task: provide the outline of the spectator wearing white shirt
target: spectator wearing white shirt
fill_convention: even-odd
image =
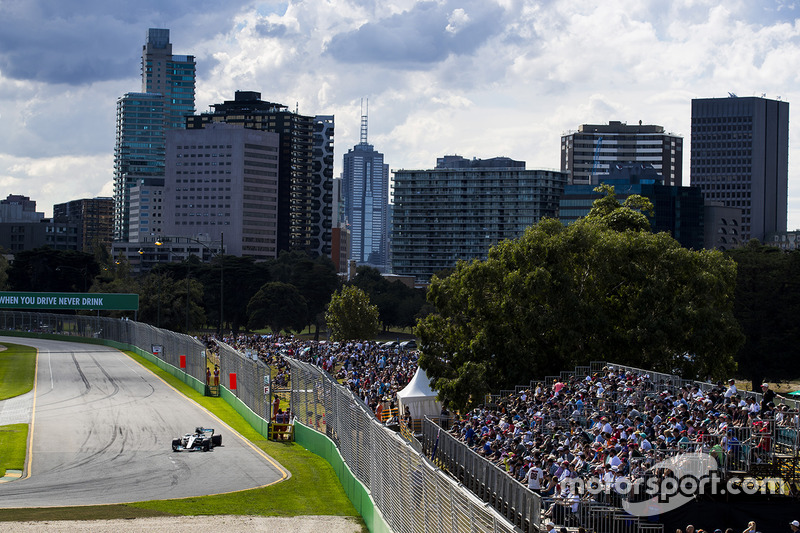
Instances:
[[[728,380],[728,387],[724,394],[725,399],[729,399],[735,396],[738,392],[737,388],[735,384],[735,380],[732,378]]]

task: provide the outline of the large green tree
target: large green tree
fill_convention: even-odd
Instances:
[[[138,316],[139,320],[164,329],[187,333],[205,322],[205,314],[202,306],[203,296],[203,287],[199,280],[174,278],[166,268],[158,268],[145,275],[127,282],[123,280],[115,280],[105,286],[108,292],[114,292],[118,288],[125,292],[138,292],[140,296]],[[188,332],[187,330],[187,313],[188,314]]]
[[[737,279],[734,312],[747,339],[736,356],[739,375],[747,378],[753,383],[753,390],[760,390],[760,384],[765,380],[790,380],[800,376],[800,360],[797,356],[797,348],[800,343],[800,326],[796,320],[800,310],[800,251],[787,252],[775,247],[762,245],[758,240],[752,239],[743,247],[726,252],[737,264]]]
[[[92,285],[95,277],[100,273],[100,268],[92,254],[70,250],[57,250],[47,247],[17,252],[8,273],[8,283],[11,289],[17,291],[60,292],[87,292]]]
[[[298,331],[304,327],[307,315],[307,302],[298,289],[292,285],[280,282],[271,282],[262,286],[251,299],[247,306],[247,312],[249,316],[248,328],[253,329],[260,329],[267,326],[275,333],[283,331]]]
[[[343,341],[374,338],[379,330],[379,320],[377,307],[370,304],[369,297],[359,288],[352,286],[345,286],[340,291],[336,291],[332,297],[325,316],[332,340]]]
[[[405,327],[413,327],[426,302],[424,290],[411,288],[398,280],[392,281],[385,278],[377,269],[367,266],[359,266],[351,284],[360,288],[369,296],[370,301],[378,307],[380,321],[385,332],[390,326]]]
[[[7,286],[8,276],[8,271],[10,266],[7,260],[4,255],[0,255],[0,290],[6,290]]]
[[[339,282],[335,267],[330,258],[323,256],[312,259],[307,253],[300,251],[282,251],[278,258],[271,262],[268,266],[273,280],[290,284],[296,287],[307,303],[307,314],[305,324],[313,324],[315,328],[315,339],[319,340],[319,327],[324,324],[324,313],[331,296],[338,286]]]
[[[743,339],[732,313],[735,264],[717,251],[689,251],[665,233],[653,234],[642,211],[649,208],[647,201],[635,196],[621,205],[613,198],[613,188],[595,204],[596,209],[588,216],[565,228],[558,220],[544,220],[529,229],[519,240],[503,242],[492,248],[486,261],[461,262],[446,279],[433,278],[427,297],[437,311],[420,321],[415,331],[422,344],[421,366],[431,377],[442,399],[454,406],[464,407],[480,401],[484,395],[596,360],[606,360],[695,377],[728,377],[736,367],[733,358]]]
[[[247,311],[247,306],[250,300],[263,285],[271,280],[269,271],[265,263],[256,263],[252,257],[238,257],[229,255],[215,257],[210,264],[203,263],[198,269],[192,268],[192,276],[200,280],[205,289],[205,312],[208,320],[219,325],[220,317],[220,296],[223,300],[223,319],[225,323],[220,331],[229,327],[234,334],[238,334],[239,330],[247,325],[249,318]],[[221,296],[220,289],[221,281],[225,287]],[[225,267],[221,273],[221,267]]]

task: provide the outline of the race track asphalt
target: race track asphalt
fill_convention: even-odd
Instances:
[[[0,508],[94,505],[208,495],[254,488],[277,482],[289,475],[277,463],[196,403],[188,399],[122,352],[102,346],[47,340],[0,337],[0,341],[35,346],[38,350],[37,382],[32,400],[32,441],[25,473],[21,479],[0,484]],[[171,439],[193,430],[197,426],[209,427],[222,434],[223,446],[208,452],[171,452]]]

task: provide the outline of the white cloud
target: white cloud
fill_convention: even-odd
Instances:
[[[95,2],[96,16],[77,17],[77,0],[59,2],[58,12],[47,13],[48,3],[32,0],[11,15],[0,6],[0,34],[10,40],[11,28],[55,27],[60,17],[68,21],[57,35],[65,44],[59,47],[34,32],[15,30],[16,40],[0,52],[0,184],[10,193],[29,195],[48,211],[54,203],[82,195],[111,194],[115,102],[124,92],[139,91],[139,56],[147,27],[170,27],[174,53],[195,55],[198,65],[197,110],[233,98],[235,89],[260,91],[264,99],[299,108],[302,114],[336,114],[336,176],[340,172],[342,154],[359,141],[360,98],[370,98],[370,140],[393,168],[432,167],[436,157],[450,152],[476,158],[503,155],[528,161],[529,167],[559,167],[561,134],[584,123],[618,120],[659,124],[685,136],[684,174],[688,183],[691,97],[763,94],[800,105],[800,28],[797,9],[788,3],[702,0],[543,1],[525,0],[291,0],[284,2],[233,1],[221,19],[214,1],[178,2],[176,8],[152,1],[139,15],[121,1]],[[800,225],[800,131],[793,121],[790,125],[790,229]],[[104,20],[113,31],[91,33]],[[64,188],[65,182],[81,185]]]
[[[452,12],[448,18],[448,24],[445,29],[451,33],[456,33],[465,27],[471,20],[469,16],[464,9],[458,8]]]

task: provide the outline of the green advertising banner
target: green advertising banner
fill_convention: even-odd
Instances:
[[[139,294],[99,293],[55,293],[33,292],[0,292],[0,309],[37,309],[60,310],[139,310]]]

